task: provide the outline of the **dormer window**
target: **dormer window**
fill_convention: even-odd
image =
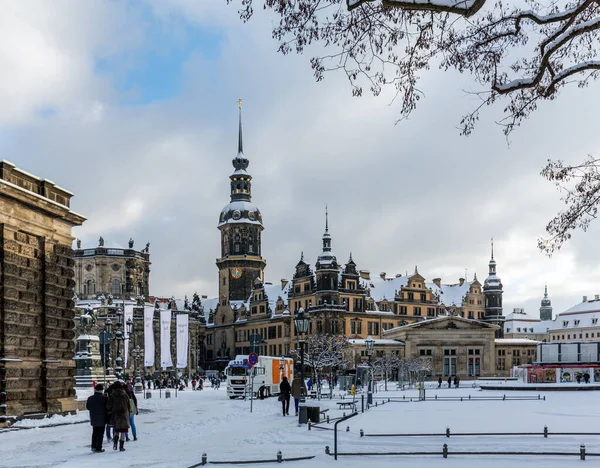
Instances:
[[[580,320],[574,320],[574,326],[578,326],[580,322]]]
[[[568,321],[564,321],[562,322],[563,326],[563,327],[567,327],[569,322]]]
[[[520,333],[521,332],[521,328],[517,328],[517,332]]]
[[[596,325],[598,320],[597,318],[592,318],[592,325]]]

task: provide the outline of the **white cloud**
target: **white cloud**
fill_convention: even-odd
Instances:
[[[23,126],[3,141],[5,156],[24,169],[52,180],[74,192],[73,208],[89,218],[74,234],[92,246],[101,234],[109,245],[125,245],[130,236],[139,244],[151,241],[152,293],[163,295],[217,294],[216,257],[220,256],[217,215],[228,200],[228,179],[237,142],[236,98],[244,97],[244,142],[253,178],[253,200],[262,210],[265,226],[262,250],[268,261],[266,276],[272,282],[291,277],[301,250],[311,264],[320,250],[325,203],[330,207],[333,250],[343,262],[351,251],[359,267],[391,274],[413,271],[415,264],[428,279],[438,276],[449,282],[476,271],[481,282],[486,278],[490,236],[495,238],[499,273],[506,287],[505,308],[524,306],[532,313],[538,306],[546,280],[557,310],[580,300],[580,294],[593,295],[600,257],[594,244],[599,227],[579,235],[551,260],[536,251],[536,241],[548,220],[561,206],[555,190],[537,174],[547,158],[577,160],[600,146],[595,105],[600,94],[597,89],[571,90],[526,121],[507,144],[490,108],[473,137],[461,138],[454,126],[470,104],[461,92],[468,78],[434,71],[425,84],[427,96],[410,120],[394,125],[398,110],[384,98],[353,98],[343,75],[328,75],[324,82],[314,83],[307,56],[279,56],[270,35],[268,20],[259,16],[244,26],[236,16],[236,7],[214,2],[174,1],[150,3],[161,20],[174,30],[185,17],[194,25],[222,32],[221,55],[216,61],[195,53],[185,65],[182,95],[167,101],[134,107],[116,106],[117,95],[108,77],[94,76],[94,57],[134,50],[144,36],[145,21],[118,3],[55,2],[51,12],[32,2],[14,2],[0,33],[0,124]],[[32,119],[32,114],[42,106],[55,106],[62,111],[53,119]],[[9,42],[17,43],[18,50],[7,50]]]

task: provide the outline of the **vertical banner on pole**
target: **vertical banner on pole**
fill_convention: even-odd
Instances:
[[[189,336],[188,332],[189,328],[189,318],[188,314],[179,314],[176,318],[177,333],[176,337],[177,351],[177,369],[183,369],[187,367],[188,353],[188,346]]]
[[[133,304],[124,304],[124,328],[125,332],[124,347],[124,368],[127,369],[128,365],[129,343],[129,337],[127,333],[127,323],[130,318],[133,322]]]
[[[148,367],[153,367],[155,363],[155,350],[154,331],[153,326],[154,310],[154,306],[145,306],[144,309],[144,365]]]
[[[173,366],[171,354],[170,339],[171,341],[171,310],[161,310],[160,315],[160,334],[161,356],[161,366],[164,368]]]

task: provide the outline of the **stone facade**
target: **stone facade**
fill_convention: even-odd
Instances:
[[[71,193],[46,180],[40,179],[18,169],[11,163],[2,160],[0,168],[0,265],[2,276],[0,287],[0,419],[7,419],[29,413],[52,413],[76,409],[73,386],[74,354],[74,264],[71,247],[72,240],[71,227],[80,225],[86,219],[70,210]]]
[[[103,245],[94,248],[84,249],[79,248],[80,243],[78,239],[78,248],[74,251],[76,287],[75,291],[79,299],[94,299],[101,295],[107,296],[111,295],[116,299],[132,299],[138,296],[149,297],[150,256],[148,243],[143,250],[134,250],[134,242],[130,240],[128,249],[114,248],[107,248]]]
[[[430,359],[432,363],[432,369],[431,376],[444,378],[457,375],[462,379],[497,375],[495,357],[495,336],[498,326],[460,317],[453,316],[449,317],[441,317],[426,321],[400,327],[385,332],[385,338],[399,340],[404,343],[404,357],[416,358],[420,357]]]

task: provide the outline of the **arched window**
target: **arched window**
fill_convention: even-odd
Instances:
[[[111,294],[115,295],[116,294],[121,294],[121,284],[120,280],[116,279],[113,279],[111,285]]]
[[[87,293],[90,294],[90,295],[95,293],[95,285],[93,281],[91,279],[87,281]]]

